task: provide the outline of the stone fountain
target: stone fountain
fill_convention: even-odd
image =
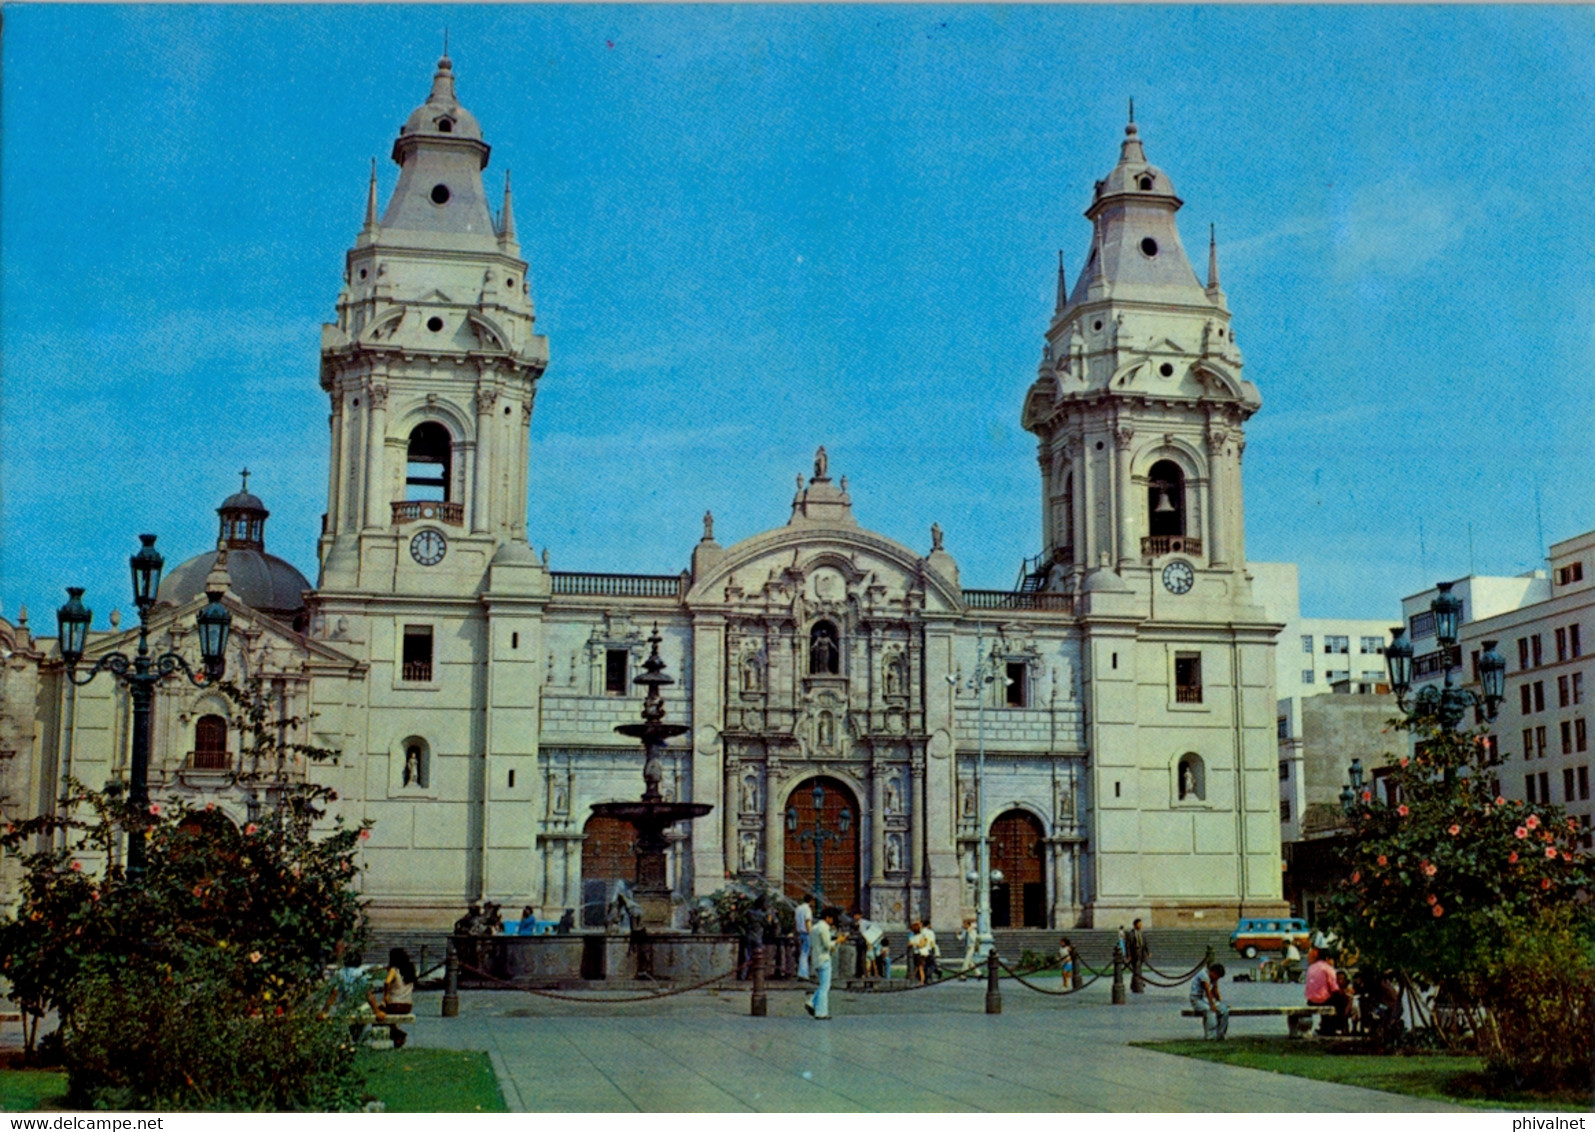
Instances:
[[[650,639],[651,651],[634,683],[646,687],[641,722],[614,727],[615,732],[640,740],[645,748],[644,791],[639,801],[598,803],[591,806],[592,812],[628,822],[637,832],[634,899],[641,908],[640,917],[633,913],[633,928],[650,934],[673,931],[672,895],[666,871],[667,829],[678,822],[702,817],[714,809],[711,804],[666,800],[660,790],[663,773],[661,757],[669,740],[689,732],[689,726],[664,722],[665,710],[661,689],[676,682],[663,673],[666,666],[658,652],[662,639],[655,624]]]

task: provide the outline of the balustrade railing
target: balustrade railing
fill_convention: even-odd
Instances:
[[[647,598],[678,598],[682,591],[682,578],[678,575],[657,576],[641,575],[562,572],[552,572],[552,592],[556,595]]]
[[[393,524],[399,524],[423,520],[432,520],[456,526],[463,525],[464,513],[464,505],[460,502],[436,501],[396,501],[391,504]]]
[[[1202,540],[1195,536],[1144,536],[1141,541],[1141,554],[1144,559],[1169,554],[1182,554],[1198,555],[1202,554]]]
[[[1033,593],[993,590],[966,590],[962,591],[966,606],[971,609],[1024,611],[1031,610],[1073,613],[1073,596],[1069,594],[1034,592]]]

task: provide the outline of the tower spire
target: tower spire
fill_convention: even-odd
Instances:
[[[1055,315],[1062,312],[1067,302],[1067,293],[1066,280],[1062,249],[1058,249],[1057,287],[1055,305]]]
[[[378,227],[377,212],[378,199],[377,188],[376,157],[372,157],[365,216],[362,234],[374,234]]]
[[[517,245],[517,239],[513,211],[510,170],[506,169],[505,175],[503,205],[500,220],[500,230],[499,237],[501,246]]]
[[[1208,267],[1208,276],[1206,288],[1210,296],[1220,291],[1219,271],[1216,247],[1216,224],[1210,224],[1210,241]]]

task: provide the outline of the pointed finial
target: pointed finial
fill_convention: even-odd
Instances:
[[[1058,250],[1057,291],[1055,305],[1055,314],[1061,313],[1066,304],[1067,296],[1066,280],[1062,248]]]
[[[447,26],[444,27],[444,41],[443,58],[446,59],[449,57],[449,30]]]
[[[1211,292],[1218,290],[1220,285],[1216,245],[1216,224],[1210,224],[1210,241],[1207,290]]]
[[[709,542],[714,542],[714,519],[711,511],[706,511],[703,518],[703,532],[702,541]]]
[[[248,479],[251,474],[248,468],[246,467],[240,471],[242,482],[241,492],[247,493],[247,483]]]
[[[1130,125],[1133,126],[1135,121],[1134,106],[1134,101],[1133,96],[1129,98],[1129,107],[1128,120]]]
[[[504,187],[504,194],[502,210],[500,221],[500,242],[507,244],[517,242],[513,211],[510,170],[506,169]]]

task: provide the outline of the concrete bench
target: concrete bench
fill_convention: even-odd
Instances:
[[[386,1013],[379,1022],[373,1015],[367,1040],[368,1048],[375,1050],[388,1050],[394,1048],[391,1030],[393,1024],[414,1024],[417,1018],[413,1013],[403,1014]]]
[[[1303,1005],[1297,1006],[1253,1007],[1230,1007],[1229,1018],[1276,1016],[1286,1018],[1289,1036],[1293,1038],[1304,1037],[1311,1032],[1313,1017],[1334,1014],[1334,1008],[1326,1005]],[[1181,1011],[1181,1016],[1201,1019],[1205,1013],[1191,1009]]]

